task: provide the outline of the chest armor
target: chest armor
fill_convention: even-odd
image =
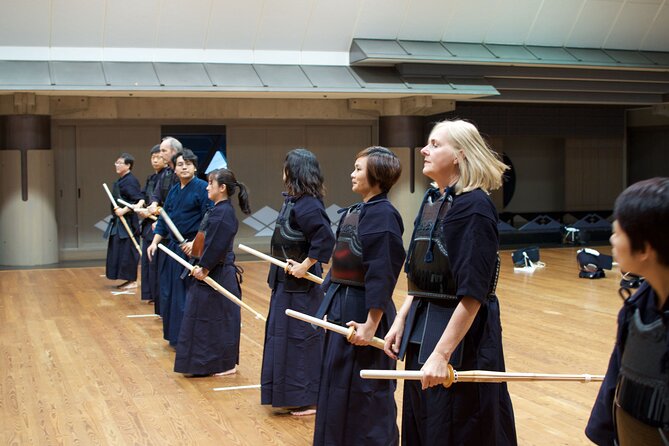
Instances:
[[[172,169],[168,167],[169,168],[165,168],[165,172],[160,181],[160,204],[163,205],[171,188],[177,181],[177,177],[175,173]]]
[[[145,201],[150,202],[151,197],[150,194],[155,188],[156,183],[158,176],[157,174],[151,177],[147,182],[144,195],[145,197]]]
[[[628,324],[628,330],[621,362],[621,367],[616,390],[616,404],[626,411],[629,415],[650,426],[665,428],[669,427],[669,370],[663,370],[663,358],[667,351],[667,330],[661,318],[649,324],[643,324],[638,309],[632,315]]]
[[[364,286],[364,272],[362,258],[362,247],[358,233],[359,219],[361,207],[357,206],[348,210],[346,215],[342,221],[339,228],[337,240],[332,259],[331,278],[332,282],[355,286]]]
[[[203,254],[206,235],[209,224],[209,218],[213,208],[210,208],[205,214],[201,222],[197,233],[193,240],[191,255],[191,257],[196,258],[200,258]]]
[[[276,222],[271,241],[271,255],[284,261],[290,259],[301,262],[307,257],[310,245],[303,233],[290,225],[290,215],[295,203],[290,200],[283,205]]]
[[[443,221],[446,214],[452,205],[452,196],[448,194],[434,199],[435,195],[429,192],[421,209],[420,216],[415,228],[408,255],[407,264],[408,291],[411,296],[447,299],[456,299],[456,286],[453,276],[447,248],[444,241],[443,232]]]

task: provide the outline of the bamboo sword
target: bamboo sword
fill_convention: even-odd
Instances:
[[[237,305],[253,313],[256,317],[266,323],[266,318],[226,289],[209,276],[204,278],[204,282],[236,304]],[[158,248],[163,251],[190,271],[194,270],[194,266],[189,263],[177,254],[162,244],[158,244]]]
[[[345,336],[348,339],[355,334],[355,327],[345,327],[299,312],[289,309],[285,310],[285,314],[289,316],[312,324]],[[377,337],[373,337],[369,345],[382,350],[384,349],[384,340]]]
[[[141,258],[141,249],[139,245],[135,239],[133,234],[128,224],[123,215],[122,214],[119,218],[125,228]],[[105,182],[103,183],[103,187],[107,194],[115,210],[119,207],[109,189]]]
[[[238,247],[243,250],[257,257],[269,262],[286,270],[288,264],[274,257],[265,254],[261,252],[247,246],[243,244],[239,244]],[[311,273],[307,272],[304,278],[318,284],[322,284],[323,279]]]
[[[578,374],[556,374],[534,373],[517,373],[481,370],[462,371],[458,372],[449,364],[448,369],[449,374],[442,385],[448,388],[454,383],[463,382],[493,382],[491,383],[526,381],[573,381],[585,383],[603,381],[604,375]],[[371,370],[361,370],[360,373],[361,378],[368,379],[397,379],[420,380],[423,376],[423,371]]]
[[[138,210],[138,206],[135,203],[134,205],[125,201],[126,200],[118,199],[117,202],[132,209],[132,210],[136,212]],[[157,218],[155,215],[151,215],[151,214],[147,217],[150,218],[153,220],[157,220]],[[139,209],[143,209],[141,208],[139,208]]]
[[[160,210],[160,214],[163,218],[165,222],[170,229],[173,234],[176,238],[179,244],[183,244],[185,241],[184,237],[182,236],[180,232],[167,213],[162,207]]]

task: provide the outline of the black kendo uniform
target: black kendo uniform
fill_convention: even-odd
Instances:
[[[210,375],[233,369],[239,362],[239,352],[241,321],[240,307],[203,281],[194,280],[188,290],[176,351],[174,371],[187,374],[202,375]],[[197,259],[198,265],[209,270],[208,276],[237,297],[241,299],[240,276],[239,271],[235,265],[235,256],[233,251],[234,239],[238,229],[238,223],[233,207],[229,200],[219,202],[204,215],[199,229],[204,235],[203,251],[195,253],[195,242],[193,254],[201,256]]]
[[[588,438],[600,446],[617,444],[621,446],[656,445],[669,444],[669,306],[666,301],[663,309],[657,310],[658,298],[654,289],[645,281],[633,296],[627,299],[618,316],[618,328],[615,346],[610,358],[608,369],[600,389],[585,431]]]
[[[147,253],[148,246],[152,243],[154,235],[152,226],[155,221],[148,217],[141,221],[140,228],[142,239],[141,276],[141,300],[154,301],[155,314],[160,314],[159,301],[159,272],[157,262],[150,262]],[[152,194],[155,188],[156,182],[160,172],[154,173],[147,177],[143,193],[145,202],[150,203]]]
[[[179,180],[174,170],[167,166],[157,173],[154,179],[154,183],[151,189],[147,188],[148,204],[155,202],[162,207],[166,200],[170,190]],[[156,272],[156,279],[157,287],[155,290],[156,294],[152,294],[154,301],[154,313],[163,316],[163,309],[161,309],[160,286],[160,272],[162,269],[167,255],[160,250],[156,250],[151,261],[153,268]]]
[[[348,321],[365,322],[370,309],[381,309],[384,313],[374,336],[384,338],[396,314],[392,294],[405,257],[402,241],[403,224],[399,214],[382,193],[363,203],[348,208],[339,223],[336,248],[332,260],[332,267],[323,284],[326,296],[316,316],[320,318],[326,314],[330,322],[344,326]],[[382,351],[371,346],[355,346],[349,343],[344,336],[327,332],[326,336],[314,434],[314,445],[342,445],[391,446],[399,443],[399,435],[396,421],[397,413],[394,395],[396,384],[395,380],[376,380],[362,379],[359,374],[362,369],[395,369],[396,363]]]
[[[457,370],[470,370],[474,369],[504,371],[499,305],[495,292],[499,266],[497,220],[497,215],[494,205],[486,193],[479,189],[454,196],[449,187],[443,195],[436,189],[427,190],[417,217],[405,267],[408,278],[408,293],[414,297],[407,319],[399,353],[400,358],[406,357],[406,370],[420,370],[434,349],[461,299],[466,296],[474,297],[481,305],[468,332],[452,354],[449,362]],[[505,383],[457,383],[448,388],[438,386],[422,391],[420,381],[406,381],[404,389],[402,431],[402,444],[414,446],[450,444],[465,445],[513,445],[517,444],[511,400]]]
[[[112,218],[104,235],[108,240],[108,247],[106,261],[106,278],[113,280],[120,279],[128,281],[137,281],[137,268],[140,256],[127,230],[112,209]],[[114,182],[111,193],[116,200],[121,199],[130,203],[135,203],[142,198],[140,184],[132,172],[128,173]],[[136,241],[139,234],[139,224],[137,215],[132,211],[125,214],[124,217]]]
[[[266,326],[261,377],[261,403],[279,407],[299,407],[315,405],[317,401],[324,337],[322,330],[314,330],[311,325],[287,316],[284,310],[289,309],[310,315],[315,315],[323,299],[323,292],[320,286],[306,279],[285,274],[281,268],[271,264],[268,281],[272,291],[269,314]],[[298,197],[287,196],[276,223],[271,243],[271,254],[282,261],[289,259],[301,262],[308,257],[318,260],[308,271],[321,278],[322,272],[321,262],[327,263],[331,256],[335,240],[322,200],[309,195]]]

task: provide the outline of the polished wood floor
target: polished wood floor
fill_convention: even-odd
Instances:
[[[161,320],[155,317],[127,317],[149,314],[152,307],[141,302],[138,294],[112,295],[116,284],[104,279],[102,267],[0,271],[0,444],[7,445],[310,445],[314,417],[295,418],[260,405],[258,388],[213,391],[221,387],[251,386],[259,383],[264,325],[243,310],[241,361],[237,374],[229,377],[187,378],[172,372],[174,353],[162,339]],[[509,252],[503,252],[503,265],[499,286],[507,370],[555,373],[604,373],[613,343],[617,311],[622,304],[617,294],[619,275],[615,270],[600,280],[578,279],[574,248],[541,249],[546,267],[531,274],[513,272]],[[520,445],[589,445],[583,432],[599,383],[510,383]],[[269,294],[265,281],[267,265],[259,262],[242,262],[246,271],[243,287],[245,301],[265,315],[267,311]],[[394,296],[399,304],[406,290],[406,281],[402,278]],[[401,403],[401,385],[396,398]]]

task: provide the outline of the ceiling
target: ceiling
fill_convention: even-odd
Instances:
[[[669,102],[669,0],[243,0],[3,0],[0,21],[0,91],[40,91],[46,94],[66,94],[155,95],[164,94],[241,96],[249,94],[273,97],[292,95],[299,97],[401,97],[426,94],[440,99],[560,103],[659,104]],[[549,63],[541,54],[550,52],[555,60]]]
[[[669,0],[280,0],[187,0],[3,0],[0,18],[0,60],[66,60],[241,63],[347,65],[349,49],[354,38],[485,43],[498,44],[619,49],[653,51],[669,51]]]

